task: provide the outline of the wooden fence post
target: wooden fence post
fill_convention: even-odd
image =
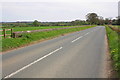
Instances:
[[[3,30],[4,38],[6,38],[6,32],[4,28]]]
[[[13,35],[12,32],[13,34],[13,29],[11,29],[11,37],[13,37]]]

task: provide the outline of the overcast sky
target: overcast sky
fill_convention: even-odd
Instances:
[[[6,0],[2,1],[2,6],[1,10],[2,16],[2,21],[32,21],[37,20],[42,22],[46,22],[46,21],[50,22],[62,21],[70,21],[78,19],[83,20],[85,20],[85,16],[89,13],[93,13],[92,12],[96,13],[100,16],[103,16],[105,18],[114,18],[118,16],[118,1],[120,0],[83,0],[85,1],[81,0],[28,0],[19,0],[21,1],[15,0]]]

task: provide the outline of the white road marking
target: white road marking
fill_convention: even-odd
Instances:
[[[85,36],[89,34],[91,32],[89,32],[85,34]]]
[[[78,40],[84,36],[88,35],[90,32],[89,32],[84,35],[77,38],[72,41],[72,43]]]
[[[84,35],[77,38],[72,41],[72,43],[78,40],[84,36],[88,35],[90,33],[95,31],[96,29],[97,31],[97,28],[85,34]]]
[[[72,43],[83,37],[84,36],[81,36],[72,41]]]
[[[4,80],[5,78],[9,78],[16,74],[25,69],[38,62],[45,58],[58,51],[64,47],[61,47],[57,49],[52,52],[51,52],[48,54],[40,58],[29,64],[16,71],[5,77],[4,76]]]

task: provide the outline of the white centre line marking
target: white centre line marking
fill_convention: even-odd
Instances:
[[[51,52],[48,54],[40,58],[29,64],[16,71],[5,77],[3,78],[9,78],[16,74],[25,69],[38,62],[45,58],[58,51],[64,47],[61,47],[57,49],[52,52]]]
[[[85,36],[94,31],[95,30],[91,31],[85,34],[84,35],[77,38],[72,41],[72,43],[78,40],[84,36]]]
[[[72,41],[72,43],[83,37],[84,36],[81,36]]]
[[[89,33],[89,32],[85,34],[86,35],[90,34]]]

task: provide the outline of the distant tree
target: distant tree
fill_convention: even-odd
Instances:
[[[117,20],[117,25],[120,25],[120,19]]]
[[[71,25],[84,25],[88,24],[86,21],[82,20],[74,20],[76,21],[71,21]]]
[[[99,16],[98,19],[98,25],[102,25],[105,24],[104,19],[102,16]]]
[[[118,16],[117,21],[117,25],[120,25],[120,16]],[[120,3],[120,2],[119,1],[119,3]]]
[[[104,21],[104,23],[108,25],[110,22],[109,18],[106,18]]]
[[[80,25],[81,24],[80,20],[74,20],[76,21],[72,21],[71,24],[74,25]]]
[[[33,26],[40,26],[40,24],[36,19],[33,23]]]
[[[88,22],[92,24],[98,24],[99,19],[98,21],[98,15],[95,13],[88,13],[86,16]]]
[[[112,21],[112,25],[117,25],[117,19],[113,19]]]

